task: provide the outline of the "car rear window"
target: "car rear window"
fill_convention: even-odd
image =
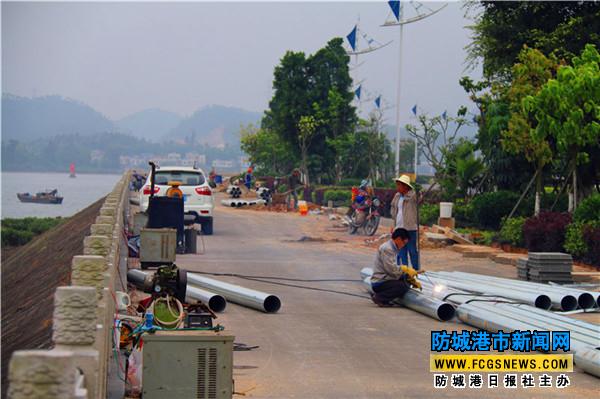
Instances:
[[[180,182],[182,186],[196,186],[201,185],[205,183],[205,178],[202,174],[198,172],[186,171],[157,171],[155,175],[155,184],[162,185],[167,185],[169,181],[176,181]]]

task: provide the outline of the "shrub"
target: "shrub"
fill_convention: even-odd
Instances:
[[[503,217],[506,217],[511,211],[519,198],[519,194],[509,191],[496,191],[482,194],[474,198],[472,202],[473,216],[475,221],[480,227],[494,229],[498,228]]]
[[[17,246],[24,245],[37,235],[39,235],[61,223],[64,219],[59,217],[55,218],[46,217],[48,218],[27,217],[20,219],[8,218],[2,220],[1,231],[2,238],[1,239],[2,245],[9,246]]]
[[[506,243],[515,246],[519,247],[523,247],[524,245],[523,226],[525,222],[526,218],[522,217],[518,217],[512,218],[506,220],[501,229],[499,234],[499,238],[501,243]]]
[[[583,231],[583,235],[584,241],[587,246],[588,250],[586,255],[584,256],[584,260],[596,266],[600,266],[600,224],[596,223],[584,226]]]
[[[600,220],[600,194],[593,194],[581,202],[575,210],[573,216],[574,221],[579,222],[583,222],[596,221]]]
[[[439,216],[439,204],[422,204],[419,209],[419,223],[422,225],[431,225],[436,223]]]
[[[523,227],[523,233],[526,246],[529,251],[536,252],[560,252],[564,251],[564,247],[566,228],[571,222],[571,217],[569,213],[547,212],[540,212],[539,216],[528,218]]]
[[[357,187],[359,186],[362,180],[363,179],[357,178],[344,178],[346,179],[341,179],[339,186],[348,187],[356,186]]]
[[[588,252],[588,248],[584,239],[583,235],[583,231],[584,223],[580,222],[573,222],[567,227],[564,246],[565,250],[576,258],[580,259]]]
[[[457,225],[465,227],[471,227],[477,224],[474,219],[473,214],[473,207],[471,203],[466,204],[462,201],[458,201],[454,203],[453,210],[453,215],[455,219]]]
[[[338,205],[343,205],[347,206],[350,205],[351,197],[351,190],[326,190],[324,194],[324,200],[326,204],[329,200],[333,201],[335,205],[340,206]]]
[[[284,192],[288,191],[288,186],[286,184],[282,184],[277,187],[277,192],[280,193],[286,193]]]

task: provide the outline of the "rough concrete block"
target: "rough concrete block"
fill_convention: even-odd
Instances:
[[[93,345],[95,338],[95,329],[97,298],[96,289],[92,287],[76,286],[57,287],[54,298],[53,333],[53,343],[74,346],[89,346]]]
[[[105,285],[105,277],[107,270],[107,262],[104,257],[96,255],[81,255],[73,257],[72,264],[71,283],[72,285],[93,287],[96,291],[98,301],[102,300],[102,290]]]
[[[108,237],[91,235],[84,238],[84,255],[94,255],[107,256],[110,250],[112,240]]]
[[[69,351],[59,350],[48,351],[40,350],[32,350],[28,351],[18,351],[14,352],[9,365],[9,378],[8,399],[29,399],[33,398],[56,399],[74,399],[75,391],[76,367],[74,361],[73,353]]]
[[[107,216],[103,216],[101,215],[97,217],[95,223],[98,224],[108,224],[114,226],[116,222],[116,218],[115,217]]]
[[[100,216],[115,216],[117,208],[115,206],[111,206],[105,205],[100,209]]]
[[[91,235],[95,235],[111,237],[113,236],[113,225],[109,224],[92,224],[90,230],[91,231]]]

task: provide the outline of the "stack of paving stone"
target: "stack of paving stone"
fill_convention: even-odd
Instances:
[[[572,276],[571,276],[573,260],[571,254],[559,253],[530,252],[526,265],[527,269],[527,276],[529,280],[541,283],[547,283],[551,281],[558,283],[572,283]],[[523,267],[518,264],[517,268]],[[520,268],[518,273],[522,273]]]
[[[517,271],[517,275],[520,280],[529,280],[528,269],[528,260],[525,258],[521,258],[517,260],[516,265]]]

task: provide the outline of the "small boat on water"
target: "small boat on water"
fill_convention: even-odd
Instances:
[[[22,202],[32,203],[51,204],[61,204],[63,200],[63,197],[56,195],[58,194],[57,189],[49,190],[49,189],[42,192],[39,192],[32,196],[30,193],[17,193],[18,199]]]

